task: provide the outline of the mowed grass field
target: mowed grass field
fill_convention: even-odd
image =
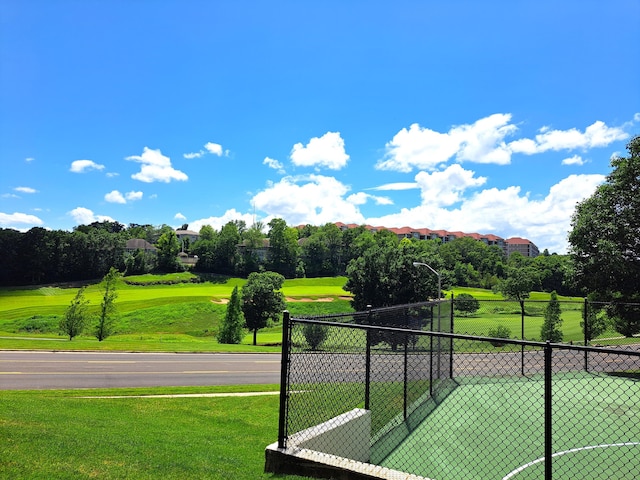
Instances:
[[[0,479],[83,479],[90,478],[113,479],[227,479],[250,480],[276,478],[284,480],[303,477],[264,474],[264,448],[277,440],[279,395],[251,396],[204,396],[152,398],[148,395],[185,394],[223,394],[227,393],[277,391],[276,385],[249,385],[240,387],[217,387],[49,391],[0,391]]]
[[[0,349],[51,349],[201,352],[238,351],[279,352],[281,340],[281,325],[277,323],[258,332],[258,346],[252,346],[252,334],[248,332],[240,345],[220,345],[215,338],[226,311],[226,304],[235,286],[240,288],[246,280],[238,278],[221,278],[194,284],[195,275],[187,273],[173,275],[128,277],[120,282],[117,288],[118,297],[116,301],[118,312],[114,334],[100,343],[94,338],[91,324],[86,328],[85,333],[70,341],[58,331],[58,322],[78,291],[79,286],[45,286],[29,288],[0,288]],[[350,294],[343,289],[347,277],[286,280],[282,290],[287,300],[287,308],[294,315],[323,315],[336,313],[351,312]],[[518,302],[503,302],[501,296],[488,290],[461,287],[445,292],[447,298],[464,293],[470,294],[481,302],[481,309],[470,315],[455,315],[455,333],[488,336],[490,329],[502,324],[511,330],[511,338],[521,338],[521,317]],[[578,343],[583,342],[583,334],[580,326],[582,299],[561,297],[564,341]],[[548,293],[532,292],[526,308],[525,327],[525,338],[532,340],[539,339]],[[98,283],[86,286],[86,297],[94,314],[98,311],[101,298]],[[606,332],[605,337],[620,337],[614,331]]]

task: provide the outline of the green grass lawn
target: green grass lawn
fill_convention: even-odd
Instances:
[[[277,440],[278,396],[199,398],[96,398],[105,395],[114,395],[246,391],[275,391],[277,386],[225,387],[152,389],[47,391],[0,391],[0,475],[2,479],[69,479],[74,478],[181,479],[302,479],[296,476],[276,476],[263,473],[265,447]]]
[[[100,343],[94,338],[90,327],[80,336],[69,342],[58,330],[59,321],[78,290],[77,286],[45,286],[34,288],[0,288],[0,349],[115,350],[197,352],[235,351],[278,352],[282,333],[279,323],[258,331],[258,346],[252,347],[252,335],[248,332],[240,345],[219,345],[215,338],[226,311],[225,301],[229,298],[234,287],[243,285],[246,280],[237,278],[213,277],[207,281],[198,283],[193,281],[198,277],[189,273],[167,275],[149,275],[129,277],[119,283],[116,303],[119,315],[115,325],[115,334]],[[348,292],[344,291],[345,277],[285,280],[282,291],[287,299],[287,307],[292,315],[325,315],[352,311]],[[455,315],[455,333],[488,336],[491,329],[502,324],[511,330],[511,338],[521,338],[521,319],[517,302],[503,302],[501,296],[488,290],[463,287],[458,287],[446,292],[447,296],[469,293],[482,302],[481,310],[469,316]],[[562,309],[564,341],[582,342],[581,315],[581,299],[559,297]],[[544,309],[550,294],[532,291],[525,319],[525,338],[531,340],[539,339]],[[97,311],[100,301],[100,292],[98,284],[87,286],[86,295],[93,310]],[[605,337],[620,337],[614,332],[606,332]]]

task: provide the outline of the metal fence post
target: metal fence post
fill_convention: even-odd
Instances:
[[[449,369],[449,378],[453,379],[453,365],[454,343],[454,338],[449,338],[450,346]],[[451,296],[451,301],[450,324],[450,333],[453,334],[454,332],[454,295],[452,291]]]
[[[366,410],[370,410],[370,386],[371,364],[371,330],[367,328],[366,333],[366,342],[365,365],[365,392],[364,407]],[[367,324],[371,326],[371,316],[372,314],[371,309],[371,305],[367,305],[368,311],[368,317]]]
[[[434,324],[433,313],[434,309],[432,304],[430,308],[431,319],[430,324],[430,332],[432,332],[430,336],[429,345],[429,358],[430,362],[429,375],[429,381],[430,397],[433,397],[433,333],[433,322]]]
[[[590,327],[589,323],[588,300],[585,296],[584,301],[583,313],[584,335],[584,347],[588,346],[589,340],[589,331]],[[586,349],[584,352],[584,366],[585,372],[588,372],[588,352]]]
[[[283,327],[281,365],[280,390],[278,436],[278,449],[286,449],[287,421],[288,387],[288,377],[290,354],[290,313],[286,309],[283,313]]]
[[[407,419],[408,399],[408,393],[407,395],[408,387],[408,343],[406,334],[405,333],[404,352],[404,365],[403,384],[404,382],[403,391],[403,417],[405,421]]]
[[[552,480],[552,465],[553,445],[552,422],[552,350],[550,341],[547,341],[544,350],[545,354],[544,359],[545,364],[544,368],[545,372],[545,391],[544,395],[545,407],[544,419],[545,427],[545,480]]]
[[[521,340],[525,340],[525,303],[524,299],[520,300],[521,312]],[[522,376],[525,376],[525,347],[523,344],[521,347],[521,370]]]

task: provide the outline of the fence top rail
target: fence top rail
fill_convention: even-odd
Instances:
[[[640,351],[600,347],[595,347],[546,342],[511,339],[448,333],[423,330],[416,330],[404,328],[379,326],[375,325],[330,322],[309,318],[290,318],[291,327],[296,323],[303,324],[311,324],[342,328],[378,331],[383,331],[421,336],[429,336],[452,339],[487,342],[498,341],[505,344],[543,348],[547,348],[578,351],[617,354],[640,357]]]

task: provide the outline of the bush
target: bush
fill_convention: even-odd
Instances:
[[[314,324],[306,324],[303,328],[303,333],[306,340],[311,350],[315,351],[319,349],[319,348],[326,339],[328,335],[328,329],[326,326]]]
[[[489,329],[488,336],[493,338],[500,339],[506,339],[510,338],[511,330],[507,327],[503,325],[498,325],[497,327]],[[504,342],[496,341],[489,342],[494,346],[499,347],[504,346]]]

